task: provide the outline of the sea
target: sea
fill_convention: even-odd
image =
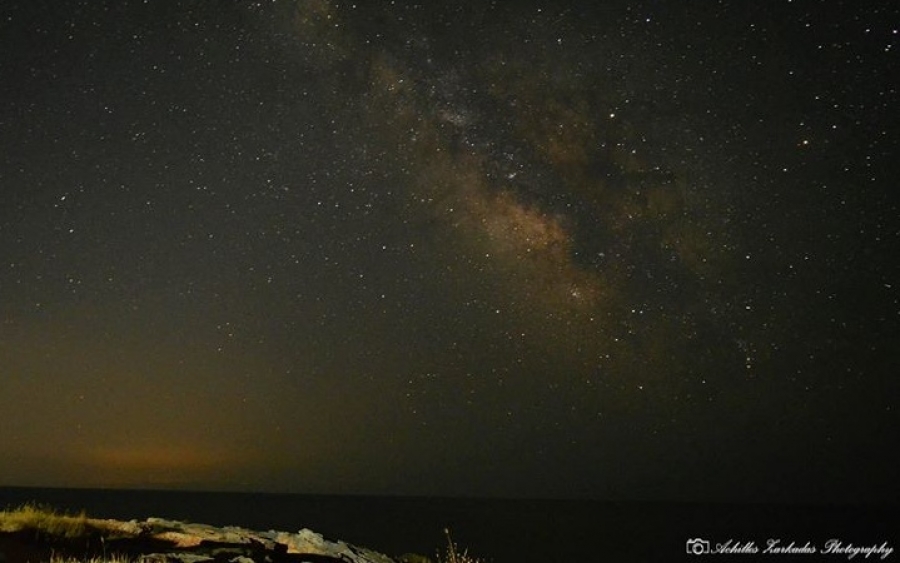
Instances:
[[[333,541],[340,540],[375,550],[394,557],[411,552],[446,562],[447,532],[459,550],[484,563],[624,562],[696,560],[702,556],[715,556],[713,560],[766,561],[900,561],[900,505],[831,505],[623,502],[584,500],[442,498],[163,491],[0,487],[0,508],[11,508],[27,502],[46,504],[65,512],[86,511],[91,517],[127,520],[155,517],[220,526],[238,526],[254,530],[276,530],[294,532],[306,527]]]

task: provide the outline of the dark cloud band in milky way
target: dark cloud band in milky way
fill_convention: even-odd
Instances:
[[[662,364],[676,354],[675,343],[692,338],[693,323],[717,323],[704,304],[717,291],[709,282],[723,259],[710,238],[716,236],[702,210],[692,208],[688,183],[670,164],[638,152],[640,132],[618,113],[614,74],[608,80],[582,71],[584,60],[560,60],[540,48],[522,52],[520,44],[483,36],[477,57],[460,41],[451,49],[418,28],[415,13],[385,26],[380,49],[370,50],[361,19],[348,8],[317,1],[297,3],[281,32],[290,35],[305,63],[325,74],[343,76],[336,88],[360,89],[360,117],[379,145],[394,148],[377,156],[378,165],[398,171],[414,215],[432,217],[431,227],[448,236],[464,267],[486,273],[506,300],[502,307],[514,310],[540,340],[549,338],[577,364],[609,362],[605,350],[616,348],[621,361],[613,371],[632,372],[641,364],[659,363],[648,370],[668,371]],[[528,23],[523,17],[507,26],[521,33],[542,34],[541,22]],[[632,338],[632,318],[651,339]],[[442,31],[453,35],[453,21]],[[397,38],[389,34],[402,26]]]

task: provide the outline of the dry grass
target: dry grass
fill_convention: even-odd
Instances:
[[[452,539],[449,530],[445,528],[444,532],[447,539],[447,544],[445,553],[443,558],[439,553],[437,557],[439,563],[483,563],[480,559],[470,556],[467,549],[460,551],[457,545]]]
[[[89,528],[87,516],[83,511],[78,514],[74,515],[60,513],[51,508],[35,504],[26,504],[17,508],[0,512],[0,532],[16,532],[26,530],[35,531],[52,536],[67,538],[75,538],[82,537],[88,532]]]
[[[122,556],[115,555],[106,557],[95,557],[86,559],[70,558],[55,555],[50,559],[49,563],[135,563],[132,559]]]
[[[107,529],[104,521],[90,520],[84,511],[74,514],[62,513],[48,506],[29,502],[17,508],[0,511],[0,533],[29,532],[37,533],[41,536],[71,540],[83,539],[101,531],[114,534],[118,531],[112,528]],[[141,561],[117,554],[104,554],[103,556],[73,557],[53,552],[47,563],[137,563]]]

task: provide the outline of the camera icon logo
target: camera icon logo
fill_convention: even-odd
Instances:
[[[710,543],[708,540],[704,540],[700,538],[688,539],[686,545],[686,550],[688,554],[698,555],[710,553]]]

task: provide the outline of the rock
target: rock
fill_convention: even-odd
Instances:
[[[381,553],[351,545],[341,541],[332,542],[327,540],[320,534],[304,528],[294,534],[278,532],[276,541],[286,545],[288,553],[316,554],[334,558],[343,561],[348,561],[352,563],[395,563],[394,560]]]
[[[99,534],[88,545],[83,541],[75,541],[60,555],[77,559],[92,560],[107,552],[121,554],[127,559],[147,563],[398,563],[386,555],[341,541],[331,541],[310,529],[302,529],[295,533],[276,531],[259,532],[233,526],[221,527],[155,518],[150,518],[145,521],[122,522],[113,520],[90,520],[91,527]],[[46,550],[46,545],[25,545],[7,534],[6,541],[19,550]],[[18,556],[10,559],[8,546],[0,542],[0,563],[6,563],[2,558],[2,551],[6,552],[8,561],[19,561]],[[81,551],[75,552],[78,545]]]
[[[139,559],[140,563],[204,563],[215,562],[214,558],[207,555],[188,553],[167,553],[165,554],[152,554]]]
[[[393,559],[375,551],[348,544],[342,541],[329,541],[320,534],[308,529],[302,529],[295,534],[275,531],[259,532],[231,526],[221,528],[205,525],[152,518],[147,520],[147,527],[152,530],[152,538],[171,542],[180,550],[211,556],[216,561],[237,561],[241,563],[268,561],[301,561],[305,558],[297,556],[316,556],[306,558],[311,561],[339,561],[349,563],[396,563]]]

